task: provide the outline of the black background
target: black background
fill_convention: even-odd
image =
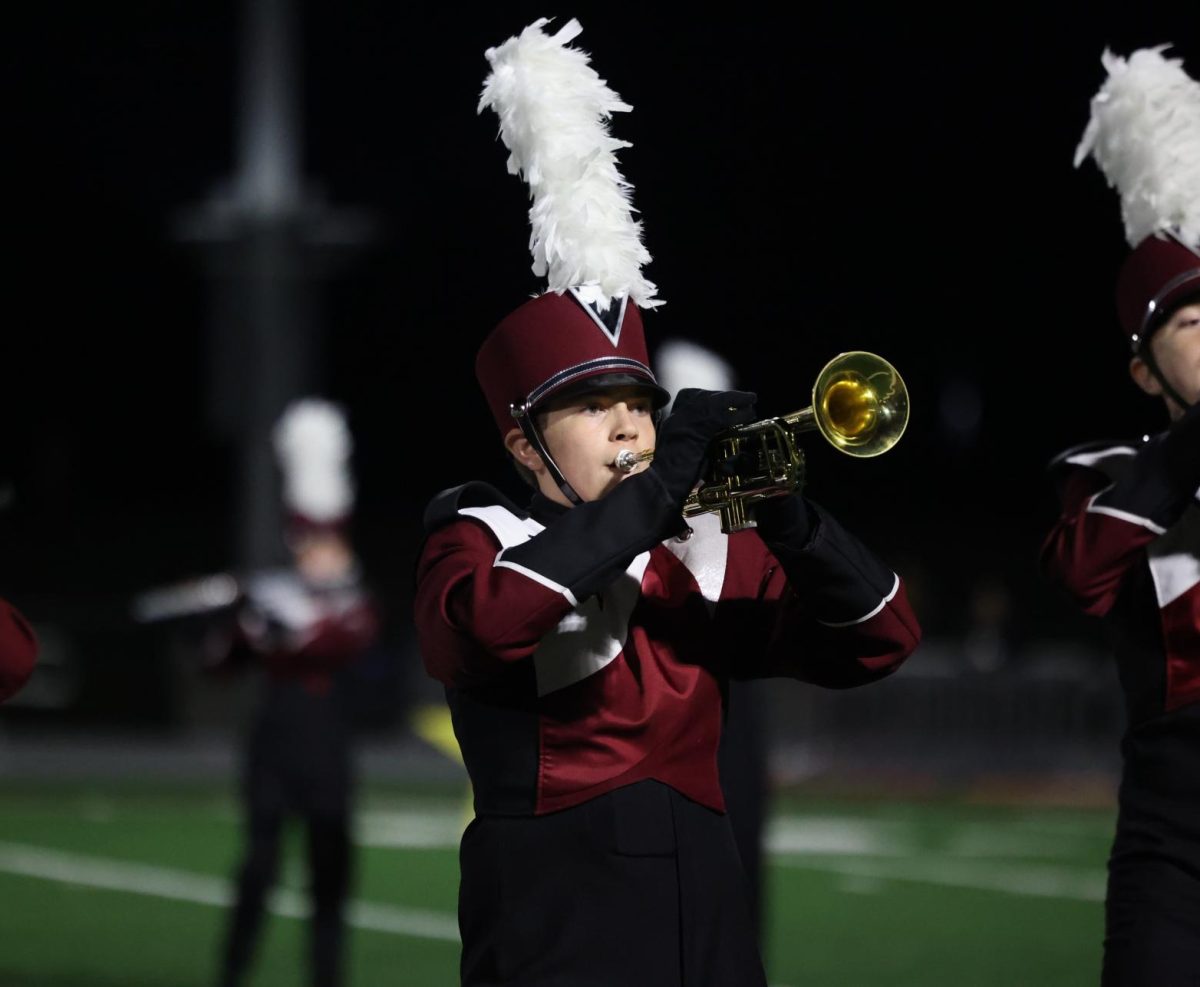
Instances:
[[[906,438],[885,458],[857,463],[812,442],[809,489],[907,576],[928,634],[961,632],[973,586],[998,579],[1011,596],[1021,636],[1093,634],[1038,577],[1036,551],[1055,510],[1043,467],[1059,449],[1091,438],[1131,437],[1163,426],[1164,412],[1130,383],[1113,304],[1114,275],[1126,252],[1117,199],[1092,163],[1073,170],[1072,156],[1103,74],[1099,54],[1172,41],[1193,77],[1200,74],[1196,4],[893,5],[886,9],[847,4],[686,8],[668,14],[648,5],[440,7],[369,1],[302,8],[305,174],[329,203],[369,209],[381,233],[323,292],[324,392],[350,410],[360,490],[356,536],[368,570],[403,624],[423,505],[441,487],[487,477],[517,492],[473,377],[473,353],[490,327],[540,286],[529,269],[526,186],[507,174],[494,116],[474,113],[487,66],[482,53],[543,14],[582,20],[581,48],[634,110],[614,119],[614,134],[634,144],[620,155],[655,259],[646,271],[669,304],[646,318],[651,342],[682,335],[724,352],[767,415],[805,406],[818,368],[841,349],[871,349],[891,359],[908,381],[914,414]],[[235,477],[231,446],[205,425],[207,290],[198,256],[171,236],[179,209],[202,202],[234,170],[238,9],[232,2],[76,5],[15,14],[6,35],[7,311],[2,360],[6,510],[0,513],[0,591],[40,616],[50,607],[100,607],[145,585],[230,565]]]

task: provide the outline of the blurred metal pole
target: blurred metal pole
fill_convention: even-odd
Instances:
[[[314,190],[306,186],[302,173],[301,102],[296,63],[297,31],[291,0],[246,0],[243,10],[235,174],[199,206],[182,211],[177,228],[179,239],[198,244],[212,288],[208,364],[208,421],[217,433],[237,444],[236,540],[234,565],[246,570],[271,565],[282,560],[280,497],[269,432],[288,401],[319,389],[323,328],[319,315],[320,283],[370,238],[372,219],[361,210],[329,208]]]

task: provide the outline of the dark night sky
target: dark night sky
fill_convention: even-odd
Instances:
[[[810,493],[842,516],[915,583],[926,628],[954,630],[969,586],[990,572],[1001,575],[1038,631],[1077,626],[1036,580],[1036,548],[1054,510],[1042,467],[1054,452],[1075,442],[1159,428],[1161,412],[1129,383],[1112,304],[1113,275],[1125,251],[1116,198],[1093,165],[1073,171],[1071,157],[1102,74],[1099,53],[1173,41],[1193,76],[1200,76],[1196,4],[1093,5],[977,5],[949,17],[907,4],[883,15],[853,4],[795,5],[787,11],[665,15],[645,5],[575,5],[558,17],[579,16],[596,68],[635,109],[614,121],[615,134],[635,144],[621,155],[655,260],[647,272],[669,303],[646,321],[652,340],[682,334],[726,352],[766,414],[803,407],[818,368],[840,349],[867,348],[887,356],[907,378],[914,410],[908,435],[891,455],[857,463],[812,445]],[[233,478],[230,449],[204,426],[206,289],[197,258],[170,237],[177,209],[202,201],[233,168],[237,5],[213,2],[61,7],[17,19],[5,57],[10,251],[4,360],[5,473],[16,500],[0,517],[0,592],[37,609],[45,600],[116,592],[228,564]],[[438,489],[472,478],[510,479],[471,372],[474,351],[489,327],[538,287],[528,267],[525,185],[507,175],[494,121],[473,109],[487,68],[482,53],[551,8],[508,3],[483,12],[369,1],[304,9],[305,170],[330,203],[370,209],[382,233],[324,292],[325,393],[347,404],[358,441],[361,547],[370,571],[403,599],[424,502]],[[948,426],[942,407],[980,402],[979,429],[965,435]]]

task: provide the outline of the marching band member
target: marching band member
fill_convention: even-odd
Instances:
[[[763,985],[765,980],[747,905],[746,888],[716,773],[724,700],[730,679],[785,676],[836,688],[866,684],[891,673],[915,647],[920,633],[899,577],[824,510],[798,494],[769,500],[757,513],[757,527],[726,535],[712,513],[682,523],[682,504],[700,478],[713,435],[754,418],[753,393],[684,389],[661,426],[656,416],[667,396],[649,366],[641,313],[660,304],[640,268],[648,260],[606,123],[612,113],[629,109],[589,67],[586,53],[567,46],[582,30],[575,20],[548,36],[543,19],[487,54],[492,69],[480,105],[497,111],[512,173],[521,172],[532,188],[535,272],[549,277],[549,290],[510,313],[481,344],[475,372],[505,448],[533,489],[528,504],[515,504],[485,483],[470,483],[438,494],[426,511],[427,537],[419,559],[415,620],[426,670],[443,684],[473,788],[476,814],[462,838],[459,908],[463,985]],[[654,461],[629,473],[617,467],[617,454],[651,449]]]
[[[312,983],[317,987],[333,987],[340,982],[344,908],[351,872],[350,819],[353,783],[348,717],[338,672],[361,656],[378,634],[375,607],[364,589],[348,530],[355,492],[347,467],[351,439],[340,408],[327,402],[309,399],[291,404],[277,424],[274,439],[284,478],[284,500],[289,512],[285,539],[294,563],[288,569],[259,573],[248,580],[231,625],[209,638],[217,668],[253,661],[265,667],[265,685],[250,732],[242,782],[245,816],[245,850],[237,881],[237,897],[228,924],[222,964],[222,987],[242,983],[256,945],[266,896],[276,877],[284,818],[297,815],[306,823],[313,906],[311,933]]]
[[[1103,983],[1108,987],[1195,985],[1200,972],[1200,507],[1196,502],[1200,478],[1200,164],[1200,85],[1186,75],[1179,60],[1164,58],[1161,48],[1137,50],[1127,59],[1104,52],[1107,79],[1092,103],[1092,117],[1077,154],[1077,165],[1090,153],[1120,194],[1130,251],[1117,280],[1117,315],[1131,352],[1130,376],[1146,394],[1162,400],[1169,423],[1164,431],[1141,441],[1093,443],[1063,452],[1051,466],[1063,510],[1044,547],[1043,564],[1051,577],[1071,592],[1085,612],[1105,619],[1113,644],[1128,715],[1117,827],[1109,862]]]

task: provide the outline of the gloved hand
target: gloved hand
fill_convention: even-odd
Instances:
[[[803,496],[797,492],[788,495],[770,498],[755,505],[753,511],[759,535],[769,546],[787,545],[797,550],[803,549],[809,542],[817,523],[817,516]]]
[[[659,430],[653,461],[650,468],[659,478],[674,501],[681,505],[693,488],[703,472],[708,448],[713,437],[722,430],[755,421],[755,393],[736,391],[709,391],[697,389],[683,389],[676,397],[672,412]]]

